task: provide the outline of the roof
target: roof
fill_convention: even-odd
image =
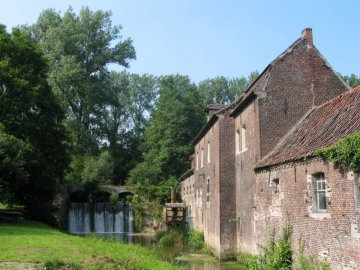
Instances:
[[[225,108],[227,106],[223,104],[210,104],[203,110],[206,112],[212,110],[221,110]]]
[[[270,78],[273,67],[287,55],[293,52],[296,47],[301,44],[306,44],[314,48],[316,52],[319,56],[324,62],[326,66],[332,70],[334,74],[336,74],[339,80],[343,82],[344,86],[348,88],[348,85],[344,81],[338,74],[331,66],[324,57],[317,49],[313,44],[309,44],[305,37],[300,37],[292,44],[282,53],[270,63],[253,83],[249,87],[244,94],[245,95],[242,99],[234,109],[230,116],[235,117],[237,116],[248,103],[249,99],[254,95],[258,95],[265,91]]]
[[[249,87],[245,92],[241,102],[239,102],[230,115],[233,117],[235,117],[241,112],[244,107],[248,102],[248,99],[254,95],[265,90],[271,74],[272,67],[280,60],[286,55],[292,52],[295,47],[302,41],[307,39],[300,37],[292,44],[281,54],[270,63],[258,77]]]
[[[264,168],[304,159],[316,156],[316,151],[322,148],[332,146],[340,139],[360,131],[360,86],[342,94],[329,101],[311,109],[304,117],[278,144],[272,152],[255,165],[255,169]]]

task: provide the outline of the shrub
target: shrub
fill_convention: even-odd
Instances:
[[[295,268],[297,270],[330,270],[330,267],[327,261],[326,260],[322,261],[320,261],[317,259],[313,257],[306,257],[303,255],[301,255],[298,260],[298,262]]]
[[[190,246],[198,250],[201,250],[205,248],[204,234],[202,232],[191,229],[191,230],[188,231],[188,242]]]
[[[62,266],[65,266],[65,263],[61,260],[57,258],[54,258],[50,259],[44,262],[44,269],[49,270],[53,270],[58,268]]]
[[[255,255],[253,255],[246,253],[242,253],[236,257],[237,261],[238,261],[245,266],[249,270],[258,270],[262,269],[260,263],[260,257]]]

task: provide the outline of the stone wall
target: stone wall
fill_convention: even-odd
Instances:
[[[300,242],[304,249],[305,255],[320,258],[326,258],[331,265],[333,269],[360,269],[360,231],[360,213],[358,209],[360,203],[357,199],[360,193],[358,182],[358,177],[351,172],[347,173],[342,172],[320,159],[314,159],[310,161],[290,164],[256,173],[255,212],[255,240],[259,253],[266,244],[266,236],[270,233],[275,232],[275,237],[280,235],[284,222],[289,220],[293,228],[292,243],[296,256],[299,255]],[[313,204],[316,199],[312,177],[318,173],[324,173],[326,185],[326,198],[327,210],[318,212]],[[279,192],[275,193],[271,184],[274,179],[279,179]]]

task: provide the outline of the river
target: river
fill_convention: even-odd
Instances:
[[[163,260],[169,261],[187,267],[192,270],[242,270],[247,269],[235,262],[220,262],[212,256],[195,252],[188,248],[160,248],[156,243],[154,235],[139,234],[133,233],[134,229],[133,222],[133,212],[131,204],[117,203],[115,206],[108,203],[71,203],[69,211],[69,232],[73,234],[85,235],[91,232],[103,237],[110,237],[123,242],[137,244],[155,250]]]
[[[182,266],[184,266],[191,270],[246,270],[246,268],[238,263],[233,261],[223,262],[218,260],[210,255],[192,251],[191,249],[187,248],[166,247],[162,248],[156,245],[155,235],[153,235],[130,233],[115,233],[111,234],[108,233],[104,234],[97,234],[100,236],[111,237],[120,241],[133,244],[137,244],[155,250],[158,255],[164,260],[172,262]]]

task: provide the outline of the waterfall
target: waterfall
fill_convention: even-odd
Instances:
[[[68,216],[68,224],[69,232],[75,234],[86,234],[92,231],[96,233],[119,233],[134,232],[133,217],[133,212],[131,204],[126,204],[118,203],[114,206],[107,202],[97,203],[77,203],[75,202],[70,204]]]
[[[68,227],[70,232],[75,234],[84,233],[86,233],[85,234],[90,232],[90,219],[89,208],[89,204],[85,203],[73,203],[70,205],[69,214],[69,225]]]

